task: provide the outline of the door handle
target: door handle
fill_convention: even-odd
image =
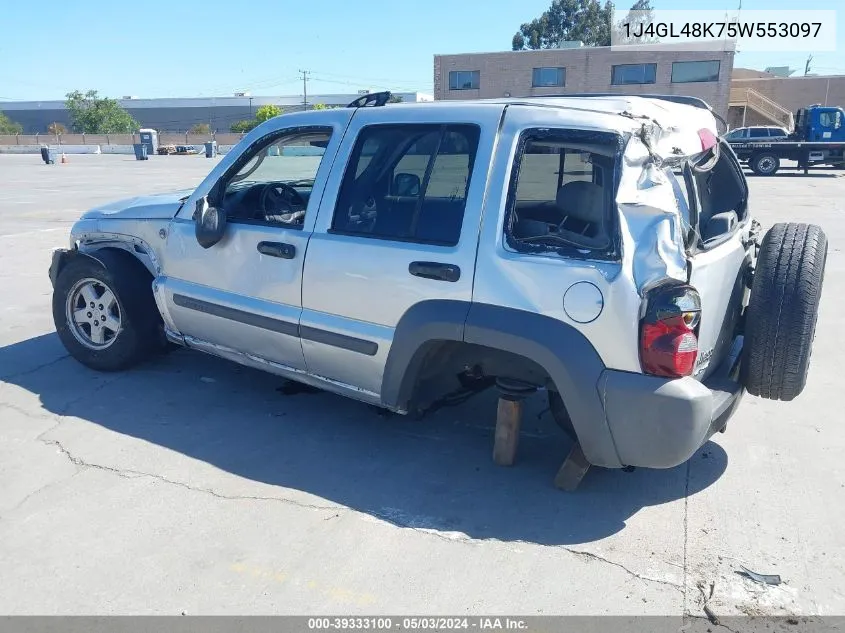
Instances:
[[[262,241],[257,246],[258,252],[265,255],[286,259],[293,259],[295,256],[296,250],[294,245],[283,243]]]
[[[428,262],[417,261],[409,263],[409,274],[423,278],[453,282],[459,281],[460,276],[460,268],[456,265],[434,262]]]

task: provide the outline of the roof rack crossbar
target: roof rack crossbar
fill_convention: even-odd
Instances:
[[[371,107],[379,107],[383,106],[388,102],[392,95],[391,91],[382,91],[384,92],[368,93],[361,96],[349,103],[346,107],[350,108]]]

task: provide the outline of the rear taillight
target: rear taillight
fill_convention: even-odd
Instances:
[[[640,359],[643,372],[651,375],[667,377],[679,377],[692,375],[695,366],[698,350],[698,329],[701,311],[701,304],[698,292],[692,287],[685,285],[669,285],[655,288],[648,293],[645,312],[640,325]]]

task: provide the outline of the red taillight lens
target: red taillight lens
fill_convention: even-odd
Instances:
[[[671,377],[690,376],[694,371],[698,350],[697,330],[700,318],[700,299],[698,294],[692,287],[675,285],[668,287],[655,289],[649,294],[646,312],[641,324],[640,333],[640,358],[643,372],[656,376]]]

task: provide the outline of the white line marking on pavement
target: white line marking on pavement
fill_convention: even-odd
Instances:
[[[53,228],[39,229],[23,232],[8,234],[0,234],[0,238],[7,238],[24,236],[39,233],[58,231],[66,231],[69,229],[66,227],[57,227]]]

